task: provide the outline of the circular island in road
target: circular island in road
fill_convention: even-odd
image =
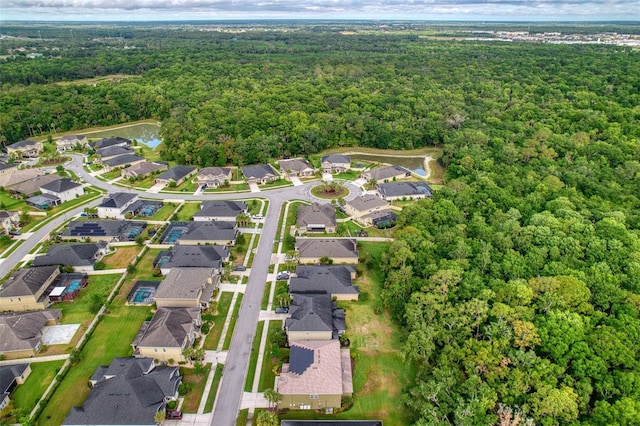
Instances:
[[[337,199],[346,197],[350,191],[346,187],[341,185],[337,183],[332,182],[330,183],[326,183],[313,187],[310,191],[312,195],[318,198],[325,199]]]

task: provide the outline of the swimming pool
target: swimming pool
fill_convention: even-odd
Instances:
[[[151,287],[139,287],[136,292],[131,299],[131,303],[144,304],[151,304],[153,301],[153,296],[155,293],[156,289]]]
[[[65,291],[66,293],[70,293],[75,291],[79,289],[81,286],[81,280],[73,280],[67,287]]]
[[[175,243],[180,237],[183,233],[185,229],[183,228],[175,228],[170,231],[165,239],[164,238],[164,243]]]

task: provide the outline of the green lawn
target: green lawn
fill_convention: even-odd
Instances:
[[[37,420],[37,424],[42,426],[63,424],[62,422],[72,407],[81,405],[89,394],[88,381],[98,366],[110,364],[115,357],[126,357],[131,356],[132,352],[131,342],[137,333],[143,321],[150,316],[151,311],[150,307],[128,307],[116,300],[110,308],[110,313],[104,317],[81,352],[81,360],[78,365],[71,367],[65,377],[56,390]]]
[[[115,179],[121,176],[121,171],[120,169],[117,169],[104,173],[100,175],[102,179],[107,180],[107,181]]]
[[[240,308],[242,302],[243,294],[238,294],[229,326],[225,339],[222,350],[228,350],[229,348],[233,333],[239,312]]]
[[[17,211],[22,211],[22,209],[26,207],[30,210],[35,210],[35,209],[28,207],[25,201],[21,199],[17,199],[12,197],[6,192],[2,191],[0,194],[0,209],[4,210]]]
[[[88,283],[86,287],[80,291],[78,298],[72,302],[61,302],[53,305],[51,309],[62,309],[62,316],[61,323],[66,324],[74,324],[78,323],[82,324],[82,331],[87,327],[94,317],[97,310],[92,313],[90,309],[94,298],[102,298],[104,301],[122,274],[110,274],[108,275],[93,275],[89,276]]]
[[[225,319],[226,319],[230,306],[233,295],[233,293],[227,292],[223,292],[220,297],[217,310],[218,314],[215,316],[214,323],[206,337],[204,348],[207,350],[213,350],[217,349]]]
[[[213,380],[211,386],[209,394],[204,410],[205,413],[208,413],[212,411],[213,407],[224,368],[224,364],[218,364],[216,367]]]
[[[293,186],[293,183],[289,181],[282,178],[281,178],[271,182],[258,186],[262,189],[267,189],[283,187]]]
[[[57,372],[64,363],[64,361],[55,361],[31,363],[31,373],[24,384],[18,386],[11,396],[14,406],[19,409],[29,412],[35,407],[36,401],[40,398],[55,376]]]
[[[131,187],[147,189],[155,185],[155,178],[156,180],[158,174],[152,174],[140,180],[135,180],[132,182],[127,179],[122,180],[121,182]]]
[[[248,409],[244,409],[239,411],[236,423],[236,426],[246,426],[247,421],[248,417],[249,411]]]
[[[261,304],[261,310],[265,310],[267,309],[269,296],[272,283],[267,281]]]
[[[360,176],[361,172],[359,171],[348,170],[348,171],[341,173],[340,173],[333,175],[334,179],[339,179],[352,181],[358,179]]]
[[[259,321],[256,328],[256,333],[254,337],[251,351],[247,375],[245,386],[245,392],[251,392],[252,390],[259,352],[260,343],[262,334],[264,327],[264,321]]]
[[[240,192],[249,191],[249,186],[245,183],[240,183],[238,184],[230,184],[229,186],[220,188],[209,188],[205,189],[204,193],[213,193],[236,192]]]
[[[200,210],[200,204],[202,203],[196,202],[186,202],[179,211],[176,215],[175,221],[190,221],[193,217],[194,214]]]
[[[282,321],[269,321],[269,328],[262,365],[258,390],[262,392],[267,389],[274,388],[275,375],[273,371],[274,367],[280,364],[281,361],[289,358],[289,349],[278,348],[276,353],[273,352],[272,343],[272,339],[273,333],[282,328]]]
[[[181,184],[181,185],[174,187],[167,186],[162,190],[159,192],[182,192],[193,193],[197,187],[197,183],[194,179],[190,178]]]
[[[205,374],[200,376],[196,375],[193,369],[182,367],[179,369],[182,376],[182,382],[190,385],[191,388],[184,397],[184,401],[182,406],[181,411],[188,413],[196,413],[203,394],[208,375],[211,374],[211,364],[207,364],[203,367],[206,369]]]
[[[171,203],[166,203],[153,215],[149,217],[137,217],[137,219],[155,221],[161,221],[168,220],[171,215],[177,206],[177,204]]]

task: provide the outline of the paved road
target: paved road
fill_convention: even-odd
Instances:
[[[313,201],[308,190],[321,183],[317,181],[297,186],[283,188],[257,193],[235,193],[195,195],[191,194],[176,194],[154,193],[130,190],[115,186],[95,178],[85,171],[82,164],[84,158],[79,155],[72,155],[72,161],[64,166],[83,178],[87,183],[111,192],[136,192],[147,198],[174,200],[191,200],[244,199],[259,196],[269,200],[269,205],[257,250],[254,258],[248,283],[245,292],[229,350],[211,422],[214,426],[234,426],[241,403],[252,344],[258,319],[274,242],[276,238],[277,225],[281,207],[285,201],[295,199]],[[53,220],[45,225],[0,264],[0,274],[3,275],[10,271],[33,247],[53,230],[60,226],[65,220],[80,213],[87,207],[99,204],[100,199],[88,204],[83,205]],[[351,192],[345,199],[349,200],[360,194],[360,190],[352,184],[346,183]]]

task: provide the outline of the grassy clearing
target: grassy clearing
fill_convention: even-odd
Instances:
[[[81,405],[89,393],[89,389],[87,385],[89,379],[99,365],[109,365],[114,358],[130,356],[132,352],[131,343],[143,321],[149,317],[151,310],[147,307],[127,307],[116,300],[110,308],[110,314],[104,316],[81,352],[81,362],[70,369],[54,393],[37,420],[37,425],[46,425],[61,424],[72,407]]]
[[[290,350],[282,348],[272,348],[273,340],[272,338],[275,332],[282,329],[282,321],[270,321],[266,345],[265,346],[265,353],[263,359],[258,389],[261,392],[269,388],[274,388],[275,376],[273,368],[280,365],[280,360],[288,359]]]
[[[205,371],[204,375],[199,375],[195,374],[194,370],[182,367],[179,369],[182,376],[182,383],[186,384],[191,388],[184,397],[184,401],[182,406],[181,411],[188,413],[196,413],[203,394],[205,385],[209,374],[211,374],[211,364],[204,365]]]
[[[110,274],[108,275],[93,275],[89,276],[87,286],[81,290],[78,297],[72,302],[61,302],[53,304],[51,309],[62,309],[62,315],[61,324],[75,324],[80,323],[83,332],[93,319],[98,310],[91,311],[96,300],[105,300],[122,274]]]
[[[209,394],[204,410],[205,413],[208,413],[212,411],[213,407],[224,368],[224,364],[218,364],[216,367],[213,380],[211,386]]]
[[[257,362],[259,354],[259,350],[261,339],[262,334],[264,327],[264,321],[259,321],[256,328],[256,334],[255,334],[252,346],[249,363],[246,382],[244,392],[251,392],[253,387],[254,378],[257,366]]]
[[[115,251],[107,255],[102,259],[106,266],[106,269],[118,269],[125,268],[132,263],[138,253],[140,252],[141,248],[137,246],[126,246],[122,247],[116,247]]]
[[[64,363],[64,361],[53,361],[47,362],[31,363],[31,373],[24,384],[18,386],[11,396],[13,407],[29,412],[35,407],[37,401],[41,396],[54,378],[56,373]]]
[[[223,325],[229,311],[233,294],[234,293],[224,292],[221,295],[218,303],[217,312],[214,323],[206,337],[204,348],[207,350],[216,350],[221,336]]]
[[[243,294],[239,293],[237,298],[232,315],[231,319],[224,342],[222,350],[228,350],[229,348],[235,326],[238,316],[240,308],[242,302]]]
[[[175,221],[190,221],[193,217],[194,214],[200,210],[200,202],[186,202],[179,211],[176,215]]]

